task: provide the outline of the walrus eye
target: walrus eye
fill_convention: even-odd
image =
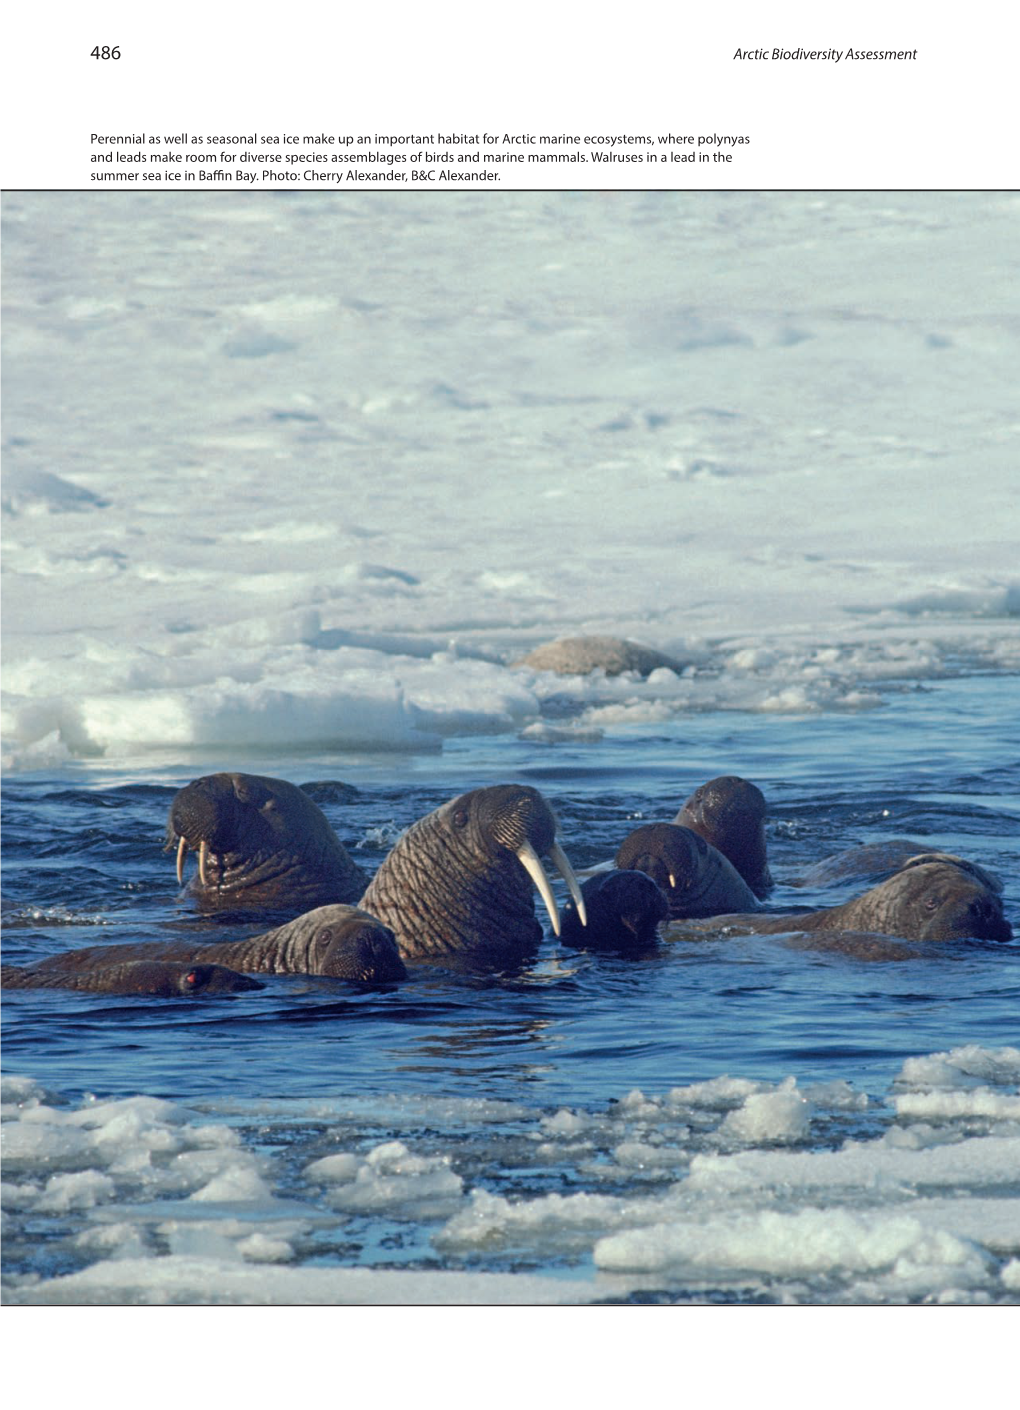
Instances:
[[[191,970],[184,976],[184,983],[191,987],[196,987],[199,982],[199,976],[196,970]]]
[[[929,895],[925,897],[924,904],[925,908],[929,911],[935,911],[940,906],[940,898],[935,895]]]
[[[328,947],[332,941],[332,934],[330,929],[326,928],[319,932],[316,938],[316,943],[319,947],[324,949]]]
[[[468,821],[468,812],[464,809],[456,809],[452,816],[452,823],[456,828],[461,829],[467,825]]]

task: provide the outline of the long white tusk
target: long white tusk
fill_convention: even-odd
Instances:
[[[565,881],[576,908],[577,914],[583,927],[587,924],[586,910],[581,891],[575,875],[568,859],[559,842],[554,840],[549,850],[550,858]]]
[[[676,889],[676,881],[675,876],[671,871],[668,878],[671,889]]]
[[[540,894],[548,912],[554,933],[558,938],[560,934],[560,923],[559,914],[549,881],[545,874],[538,856],[530,842],[525,841],[517,851],[516,856],[531,877]]]
[[[184,862],[187,850],[187,842],[185,838],[181,836],[176,856],[176,871],[178,884],[182,886],[183,880]]]
[[[208,848],[207,842],[203,839],[200,843],[199,848],[199,858],[198,863],[200,884],[203,888],[207,888],[206,869],[206,863]]]

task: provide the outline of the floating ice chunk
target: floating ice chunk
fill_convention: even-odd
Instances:
[[[543,1133],[550,1136],[568,1137],[580,1134],[591,1127],[592,1122],[590,1117],[561,1108],[554,1115],[543,1117],[540,1122],[540,1126]]]
[[[33,1079],[23,1076],[13,1074],[0,1076],[0,1104],[4,1107],[10,1105],[11,1111],[2,1111],[4,1117],[15,1114],[16,1108],[30,1102],[38,1103],[43,1100],[45,1093],[43,1088]]]
[[[463,1191],[463,1179],[451,1169],[449,1156],[416,1156],[400,1141],[390,1141],[374,1148],[360,1162],[352,1180],[349,1176],[329,1192],[329,1200],[334,1207],[354,1212],[387,1212],[394,1216],[404,1212],[413,1217],[425,1218],[448,1214],[460,1201]]]
[[[285,1240],[268,1236],[260,1232],[256,1232],[238,1243],[237,1247],[242,1256],[250,1262],[267,1263],[283,1263],[294,1259],[294,1251],[291,1245]]]
[[[953,1119],[969,1116],[978,1116],[1010,1121],[1020,1121],[1020,1096],[1007,1096],[995,1093],[990,1088],[979,1088],[968,1091],[909,1093],[894,1096],[893,1100],[898,1117],[924,1117],[930,1119]]]
[[[192,1193],[190,1198],[196,1201],[219,1202],[239,1202],[264,1204],[274,1199],[271,1189],[251,1165],[239,1162],[222,1171],[200,1189]]]
[[[52,1169],[76,1169],[89,1162],[93,1147],[91,1137],[84,1132],[62,1128],[54,1122],[46,1124],[24,1120],[17,1122],[5,1122],[0,1131],[0,1145],[5,1173],[10,1174],[20,1171],[28,1172],[40,1167]]]
[[[612,1155],[619,1165],[626,1168],[637,1170],[659,1171],[685,1165],[686,1161],[683,1151],[674,1145],[653,1145],[646,1142],[629,1141],[618,1144],[612,1151]],[[687,1134],[685,1127],[680,1134]]]
[[[928,1187],[947,1186],[977,1190],[1016,1185],[1016,1172],[1020,1167],[1020,1136],[981,1136],[933,1147],[907,1149],[876,1141],[864,1142],[850,1141],[839,1151],[799,1152],[746,1151],[730,1155],[697,1154],[692,1158],[687,1187],[692,1191],[731,1191],[845,1189],[889,1199],[899,1193],[911,1194],[918,1184]]]
[[[622,1098],[610,1105],[610,1115],[615,1119],[638,1120],[656,1120],[660,1118],[662,1109],[661,1104],[657,1099],[650,1099],[639,1089],[634,1088]]]
[[[897,1214],[857,1215],[844,1211],[808,1208],[791,1215],[765,1211],[695,1224],[662,1224],[607,1236],[594,1245],[594,1261],[598,1267],[621,1271],[690,1271],[707,1269],[789,1276],[890,1268],[908,1257],[913,1263],[955,1265],[967,1262],[973,1253],[970,1245],[943,1231],[928,1231],[918,1220]]]
[[[35,1204],[35,1211],[58,1214],[67,1213],[72,1210],[89,1209],[114,1197],[116,1189],[114,1180],[104,1174],[91,1170],[55,1175],[50,1178]]]
[[[719,1130],[721,1140],[749,1144],[793,1143],[806,1137],[810,1128],[811,1103],[796,1088],[795,1078],[788,1078],[776,1092],[749,1094],[740,1108],[728,1113]]]
[[[89,1226],[75,1237],[74,1246],[84,1251],[115,1259],[143,1257],[149,1253],[150,1249],[141,1226],[127,1222]]]
[[[701,1107],[713,1110],[729,1110],[745,1102],[748,1097],[768,1089],[768,1084],[748,1079],[725,1076],[670,1089],[666,1099],[670,1107]]]
[[[240,1262],[222,1258],[170,1254],[161,1258],[106,1260],[73,1274],[22,1286],[13,1302],[51,1305],[93,1303],[197,1305],[228,1302],[252,1305],[520,1305],[576,1304],[600,1295],[601,1291],[589,1281],[518,1274],[347,1268],[292,1268]]]
[[[309,1179],[319,1182],[347,1181],[355,1178],[361,1165],[358,1156],[352,1153],[340,1153],[315,1160],[305,1167],[305,1174]]]
[[[988,1049],[972,1044],[945,1052],[907,1059],[895,1080],[895,1086],[923,1090],[934,1089],[971,1088],[981,1083],[996,1085],[1014,1084],[1020,1082],[1020,1049],[1012,1047]]]
[[[588,1234],[619,1222],[626,1212],[627,1202],[617,1197],[580,1193],[566,1196],[551,1194],[537,1199],[513,1201],[482,1189],[471,1191],[469,1204],[432,1237],[435,1247],[446,1249],[489,1247],[525,1239],[529,1247],[537,1243],[573,1243],[578,1232]]]
[[[803,1094],[816,1108],[823,1107],[831,1109],[861,1111],[868,1107],[869,1099],[866,1093],[854,1091],[850,1084],[843,1080],[839,1079],[824,1083],[809,1084],[801,1089]]]

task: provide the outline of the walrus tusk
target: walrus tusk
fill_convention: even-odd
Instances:
[[[668,876],[669,882],[671,889],[676,890],[676,879],[674,873],[670,872]]]
[[[183,877],[184,861],[187,850],[187,842],[183,835],[180,839],[176,857],[176,872],[178,884],[183,886]]]
[[[204,890],[207,886],[206,867],[208,845],[204,838],[199,845],[198,867],[200,883]]]
[[[577,914],[582,926],[587,926],[587,918],[585,906],[581,891],[574,873],[567,857],[558,841],[554,840],[549,850],[549,856],[566,883],[571,896],[574,902]]]
[[[541,896],[550,918],[554,934],[559,938],[560,932],[560,918],[550,884],[535,850],[530,842],[525,841],[517,851],[516,856],[531,877]]]

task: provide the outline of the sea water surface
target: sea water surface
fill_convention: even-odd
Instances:
[[[869,962],[790,949],[774,936],[669,944],[638,962],[570,951],[549,936],[533,969],[514,979],[414,973],[405,984],[364,991],[334,980],[273,977],[262,993],[193,1002],[21,990],[4,994],[5,1298],[14,1301],[518,1301],[1015,1302],[1020,1298],[1020,948],[962,941],[903,962]],[[898,835],[963,853],[1005,877],[1007,916],[1019,922],[1020,787],[1015,726],[1004,727],[1016,680],[969,677],[896,693],[886,708],[849,717],[705,716],[566,748],[505,737],[451,741],[441,758],[280,758],[242,763],[308,784],[357,860],[372,868],[403,826],[459,790],[513,779],[537,785],[556,806],[566,850],[578,868],[598,864],[640,820],[669,818],[693,786],[722,769],[757,779],[769,799],[769,855],[779,883],[772,905],[838,904],[846,889],[806,893],[783,884],[805,865],[844,846]],[[187,772],[139,773],[96,767],[11,778],[5,787],[5,959],[24,962],[75,945],[163,938],[210,928],[176,893],[172,855],[162,850],[167,804]]]
[[[973,859],[1003,877],[1007,916],[1020,922],[1020,621],[1016,552],[1018,200],[1014,193],[509,192],[488,200],[467,194],[9,193],[4,197],[3,900],[5,962],[26,962],[74,946],[202,933],[207,924],[179,899],[163,832],[172,792],[199,773],[240,769],[309,784],[344,842],[370,870],[413,820],[462,790],[520,779],[550,798],[575,867],[599,865],[637,822],[671,818],[694,787],[720,773],[741,773],[765,791],[776,906],[842,902],[848,892],[786,889],[801,867],[854,844],[902,836]],[[1020,1300],[1020,946],[960,943],[892,964],[793,950],[775,936],[667,945],[640,963],[571,952],[549,936],[533,968],[513,980],[418,974],[384,990],[280,976],[257,994],[190,1002],[24,990],[3,994],[3,1298],[9,1303],[553,1302],[1014,1303]],[[674,660],[648,677],[560,677],[516,662],[549,638],[590,633],[634,637]]]

